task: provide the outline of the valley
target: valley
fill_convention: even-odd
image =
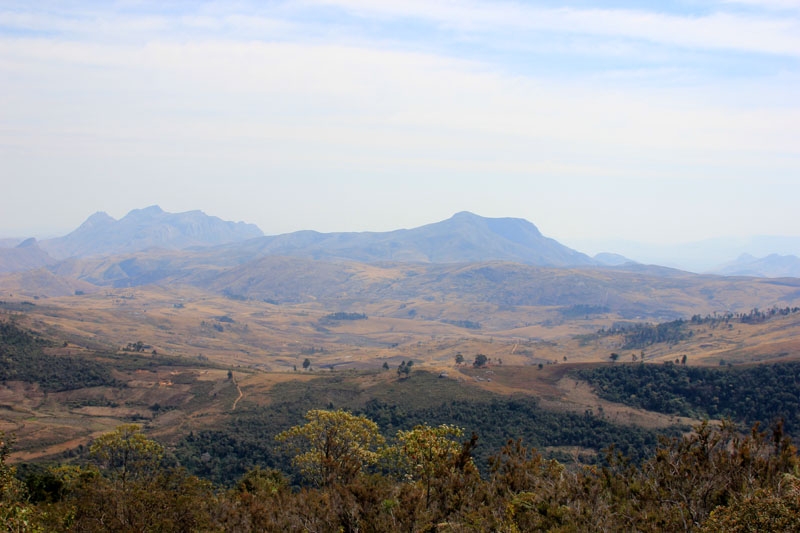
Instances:
[[[443,376],[434,383],[452,382],[468,396],[479,390],[499,398],[526,396],[536,399],[540,408],[553,413],[592,413],[613,424],[663,430],[697,424],[700,420],[652,412],[600,399],[590,386],[571,374],[577,368],[629,364],[642,358],[649,364],[675,361],[685,356],[689,365],[769,363],[800,360],[800,344],[795,333],[800,327],[800,313],[774,317],[762,323],[712,327],[708,324],[688,324],[689,337],[673,344],[660,342],[644,348],[625,349],[622,335],[597,335],[598,330],[625,321],[611,313],[564,319],[562,307],[500,309],[489,304],[473,305],[457,300],[366,303],[358,307],[357,319],[336,319],[338,309],[313,302],[280,305],[219,295],[190,287],[145,286],[127,289],[105,289],[86,294],[14,301],[12,294],[4,295],[0,320],[11,321],[56,342],[45,351],[53,357],[79,357],[108,366],[120,386],[95,386],[60,392],[44,391],[38,384],[7,380],[0,388],[0,430],[17,435],[15,460],[26,461],[57,457],[86,445],[95,437],[126,421],[144,423],[149,434],[177,444],[188,433],[220,426],[240,413],[274,403],[275,385],[344,380],[361,390],[375,390],[403,380],[396,370],[402,362],[414,361],[412,381],[422,374]],[[520,322],[520,327],[506,329],[489,327],[494,322]],[[472,367],[477,354],[486,355],[486,368]],[[610,363],[610,353],[619,353],[619,363]],[[417,310],[413,316],[399,317],[409,308]]]
[[[608,398],[579,374],[586,370],[635,364],[744,369],[749,365],[800,361],[800,279],[706,276],[656,266],[599,264],[540,235],[532,224],[514,219],[484,219],[464,212],[443,223],[385,234],[296,234],[278,237],[241,238],[238,242],[142,249],[119,255],[120,244],[111,238],[119,226],[125,237],[144,246],[143,228],[177,224],[169,231],[180,236],[181,218],[148,208],[118,222],[95,216],[71,236],[44,246],[51,250],[108,248],[108,253],[46,261],[43,265],[0,274],[0,321],[42,339],[11,366],[0,387],[0,430],[16,437],[13,461],[57,460],[81,455],[96,437],[125,422],[143,423],[148,434],[172,446],[182,461],[224,483],[241,473],[227,448],[210,466],[198,460],[189,435],[229,439],[252,451],[243,464],[255,464],[258,459],[279,467],[285,459],[273,455],[270,438],[300,419],[309,408],[340,407],[384,418],[384,430],[439,419],[444,424],[454,420],[452,402],[462,402],[461,424],[483,435],[479,456],[485,457],[515,431],[562,459],[597,461],[599,450],[614,442],[638,453],[654,443],[657,433],[680,434],[704,418],[701,414],[650,411],[632,403]],[[493,428],[478,413],[531,412],[517,429]],[[196,233],[175,242],[195,243],[206,238]],[[652,443],[641,449],[623,444],[637,441]],[[563,427],[576,427],[569,438],[560,434]],[[204,218],[191,212],[192,224]],[[659,337],[662,326],[672,337]]]

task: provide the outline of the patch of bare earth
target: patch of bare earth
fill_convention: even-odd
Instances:
[[[633,425],[654,429],[663,428],[674,425],[698,425],[700,420],[684,417],[673,416],[635,408],[602,399],[596,394],[588,383],[569,377],[565,377],[558,381],[557,387],[562,391],[562,396],[559,400],[541,399],[542,407],[549,410],[571,412],[585,412],[589,410],[616,424]]]

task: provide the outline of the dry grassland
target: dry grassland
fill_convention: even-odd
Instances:
[[[495,366],[485,369],[463,368],[459,372],[467,378],[467,382],[488,391],[505,395],[520,394],[529,395],[539,398],[541,407],[546,410],[560,412],[584,413],[588,411],[613,423],[627,425],[633,425],[656,429],[669,427],[677,424],[691,426],[699,424],[700,420],[683,417],[676,417],[634,408],[602,399],[596,395],[589,384],[576,380],[569,375],[569,371],[584,365],[568,364],[561,364],[542,367],[521,367]]]
[[[55,297],[39,300],[29,313],[33,327],[73,343],[67,352],[89,345],[117,351],[139,340],[161,354],[212,361],[235,368],[250,368],[268,371],[294,371],[308,357],[314,369],[377,368],[385,362],[392,367],[407,359],[437,368],[450,366],[458,352],[469,362],[479,353],[508,365],[532,365],[571,362],[607,362],[610,352],[620,352],[623,361],[641,356],[641,350],[621,351],[620,338],[604,337],[580,343],[574,335],[590,334],[613,323],[618,317],[605,315],[569,320],[551,320],[555,309],[520,307],[502,310],[483,304],[475,304],[487,318],[500,315],[504,324],[515,322],[519,327],[490,328],[466,302],[382,302],[362,306],[368,320],[326,320],[326,316],[340,309],[326,309],[320,304],[274,305],[253,300],[240,301],[206,293],[191,287],[170,288],[149,287],[132,289],[117,289],[78,296]],[[800,331],[800,317],[794,315],[755,325],[735,324],[731,328],[692,326],[694,337],[673,346],[655,345],[644,349],[647,361],[672,360],[686,354],[691,364],[718,364],[720,358],[735,363],[798,358],[800,346],[795,332]],[[465,329],[442,321],[471,320],[485,325],[480,329]],[[385,275],[384,269],[365,269],[360,275]],[[412,317],[398,317],[406,309],[416,310]]]
[[[11,382],[0,386],[0,429],[17,434],[17,461],[62,453],[126,421],[147,422],[152,434],[168,441],[192,430],[215,426],[238,405],[269,403],[271,387],[286,380],[307,380],[342,369],[379,369],[385,362],[392,370],[405,360],[432,371],[448,371],[451,377],[499,394],[526,394],[540,397],[543,409],[600,414],[613,422],[656,428],[693,421],[633,409],[599,399],[588,387],[565,374],[577,363],[607,363],[610,352],[620,353],[622,362],[641,357],[642,350],[622,350],[620,337],[599,337],[583,342],[574,335],[590,334],[620,318],[609,314],[566,320],[553,307],[501,307],[438,296],[423,300],[366,302],[356,310],[368,314],[368,320],[328,320],[327,315],[343,309],[315,303],[273,305],[262,301],[230,299],[189,287],[143,287],[39,298],[24,314],[0,311],[0,320],[16,316],[19,323],[68,344],[48,349],[55,355],[75,355],[99,350],[125,357],[127,343],[144,342],[146,355],[154,350],[160,355],[179,357],[187,364],[179,368],[164,366],[129,372],[120,371],[115,377],[128,384],[127,389],[99,388],[46,394],[34,386]],[[800,359],[800,318],[797,314],[754,325],[735,324],[731,327],[692,326],[693,338],[673,345],[655,344],[644,349],[646,362],[670,361],[686,355],[690,364],[718,365],[721,360],[736,364]],[[746,288],[731,289],[742,306],[762,302],[765,295]],[[641,298],[663,298],[665,307],[672,305],[669,290],[642,289]],[[386,269],[365,267],[357,275],[392,282]],[[394,372],[362,375],[364,388],[393,377]],[[486,370],[469,368],[476,354],[485,354],[491,363]],[[481,329],[467,329],[443,321],[480,321]],[[696,311],[684,303],[679,306],[688,318]],[[455,355],[462,354],[466,363],[456,370]],[[6,292],[2,299],[15,302],[23,299]],[[301,364],[308,357],[312,370],[304,371]]]

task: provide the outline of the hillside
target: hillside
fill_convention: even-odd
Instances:
[[[800,258],[794,255],[787,255],[771,254],[764,257],[758,258],[748,254],[743,254],[736,260],[714,270],[714,273],[729,276],[751,276],[775,278],[786,277],[800,277]]]
[[[23,273],[0,280],[2,291],[40,297],[66,295],[62,292],[53,292],[47,287],[72,286],[84,292],[106,288],[132,288],[153,285],[190,286],[219,295],[282,304],[318,303],[326,307],[356,311],[365,306],[379,306],[387,314],[404,317],[417,304],[425,315],[444,314],[456,309],[463,319],[500,324],[502,314],[518,314],[506,327],[516,322],[536,323],[542,311],[555,307],[590,307],[592,315],[608,314],[610,318],[665,320],[701,313],[739,311],[774,305],[796,305],[800,283],[797,279],[763,279],[702,276],[658,267],[635,265],[595,268],[546,268],[507,262],[452,264],[418,263],[358,263],[342,261],[331,262],[298,257],[268,256],[245,261],[231,253],[206,248],[192,251],[155,251],[93,259],[64,261],[45,271],[52,279],[46,284],[32,281],[33,273]]]
[[[24,241],[13,247],[0,247],[0,274],[4,273],[24,271],[38,268],[56,263],[56,260],[44,251],[41,248],[35,239],[31,238]]]

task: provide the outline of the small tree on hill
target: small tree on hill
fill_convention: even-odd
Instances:
[[[410,376],[411,368],[413,365],[413,361],[409,360],[408,362],[402,361],[397,371],[399,377],[406,377]]]
[[[474,367],[479,368],[483,367],[487,364],[488,360],[487,356],[483,354],[479,354],[474,357],[476,358],[475,359],[473,365]]]

